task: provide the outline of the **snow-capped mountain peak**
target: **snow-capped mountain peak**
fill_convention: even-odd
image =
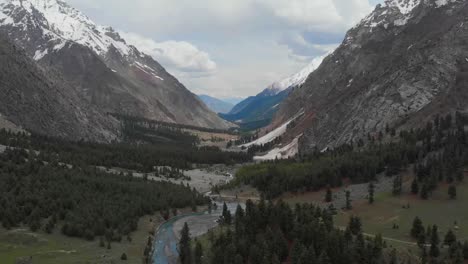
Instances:
[[[86,16],[76,9],[70,6],[66,2],[59,0],[0,0],[0,25],[13,25],[20,29],[26,30],[30,27],[40,28],[50,41],[52,38],[56,44],[55,50],[59,49],[64,46],[67,41],[75,42],[90,48],[99,55],[104,55],[112,45],[124,56],[129,55],[131,48],[112,28],[97,25]],[[38,50],[37,54],[46,54],[46,50]],[[35,56],[39,60],[42,56]],[[41,17],[44,19],[37,19]]]
[[[452,3],[461,2],[461,0],[386,0],[383,5],[377,5],[377,8],[357,25],[353,28],[355,29],[360,27],[369,28],[372,34],[372,29],[378,26],[382,26],[386,28],[390,26],[394,26],[399,27],[404,26],[414,15],[414,11],[420,6],[435,8],[440,8],[447,5]]]
[[[269,95],[275,95],[289,88],[299,86],[303,84],[306,80],[309,75],[319,67],[325,57],[329,55],[329,53],[325,54],[327,55],[320,56],[313,59],[307,66],[297,73],[290,76],[282,80],[276,82],[272,84],[267,88],[265,92],[268,92]]]
[[[386,0],[385,3],[386,6],[389,7],[397,8],[401,14],[407,14],[411,12],[421,1],[422,0]]]

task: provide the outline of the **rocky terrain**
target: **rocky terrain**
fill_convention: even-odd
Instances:
[[[361,138],[366,139],[368,134],[374,134],[384,130],[386,126],[398,129],[424,126],[426,121],[432,119],[435,115],[455,111],[466,111],[468,104],[468,93],[466,89],[468,82],[468,21],[466,15],[468,11],[467,1],[445,0],[387,0],[384,5],[378,5],[374,11],[357,25],[348,31],[342,44],[330,55],[326,58],[318,69],[310,74],[302,88],[294,90],[281,106],[273,122],[272,127],[279,126],[301,111],[306,113],[288,131],[284,138],[290,140],[303,133],[300,143],[302,151],[308,151],[315,147],[323,148],[340,144]]]
[[[182,84],[151,57],[142,53],[135,47],[127,44],[125,40],[112,28],[98,25],[83,14],[63,1],[57,0],[0,0],[0,30],[20,47],[24,48],[27,55],[37,61],[40,65],[57,70],[69,84],[77,88],[78,95],[86,100],[102,112],[142,117],[154,120],[204,127],[223,129],[228,128],[233,125],[218,117],[215,113],[211,111],[192,93],[185,88]]]
[[[0,34],[0,108],[2,128],[10,129],[17,131],[21,128],[52,136],[72,138],[77,140],[81,139],[107,142],[117,137],[119,127],[117,121],[107,116],[80,98],[75,88],[69,85],[52,70],[40,67],[21,50]]]

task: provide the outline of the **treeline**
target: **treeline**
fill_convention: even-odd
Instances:
[[[249,200],[244,211],[239,205],[233,219],[232,224],[226,223],[228,227],[219,232],[208,234],[210,248],[203,250],[210,252],[208,261],[204,259],[204,263],[220,264],[224,263],[243,264],[241,263],[260,264],[268,263],[277,264],[283,263],[302,264],[310,263],[323,264],[376,263],[387,263],[386,261],[398,261],[395,252],[388,254],[384,250],[385,244],[379,235],[372,239],[366,239],[362,233],[361,223],[358,218],[352,218],[348,227],[343,231],[336,229],[333,225],[332,211],[310,205],[297,205],[293,211],[286,203],[280,201],[275,204],[261,200],[258,206]],[[186,261],[182,264],[197,263]],[[183,260],[187,259],[186,254]]]
[[[131,116],[113,113],[112,116],[116,118],[122,122],[128,122],[141,124],[149,126],[160,126],[172,128],[185,129],[197,130],[197,131],[213,133],[224,133],[234,135],[238,134],[234,128],[228,130],[208,128],[189,125],[172,123],[166,122],[147,119],[140,117]]]
[[[346,144],[336,149],[322,153],[317,150],[312,154],[292,160],[274,161],[243,167],[237,172],[235,180],[225,187],[226,188],[241,184],[250,184],[262,192],[266,198],[274,198],[285,192],[316,191],[326,186],[336,187],[341,186],[344,179],[348,180],[352,183],[362,183],[374,180],[377,174],[385,172],[387,176],[396,175],[411,164],[415,164],[416,171],[420,188],[425,187],[429,192],[434,189],[437,183],[444,180],[450,183],[463,177],[463,166],[466,165],[468,151],[464,127],[467,123],[467,118],[457,112],[454,119],[451,114],[444,117],[438,117],[432,122],[428,123],[426,127],[416,130],[402,131],[397,135],[395,129],[388,129],[377,136],[368,135],[367,143],[360,139],[356,144]]]
[[[58,138],[53,138],[36,134],[28,135],[23,133],[17,134],[12,133],[5,130],[0,130],[0,144],[12,147],[27,149],[31,149],[39,152],[42,160],[50,162],[57,161],[70,164],[115,167],[144,172],[153,172],[157,166],[168,166],[181,169],[191,169],[193,164],[230,164],[247,162],[251,160],[251,155],[240,152],[224,152],[216,147],[199,147],[177,143],[173,144],[160,143],[158,144],[141,144],[129,142],[115,142],[111,144],[105,144],[89,142],[75,142]]]
[[[207,198],[186,186],[163,182],[154,182],[123,175],[108,174],[94,168],[71,166],[56,162],[47,163],[42,160],[43,155],[38,155],[33,151],[28,151],[17,149],[7,149],[0,157],[0,222],[7,229],[26,224],[33,231],[42,229],[49,233],[58,228],[64,235],[85,238],[91,240],[97,237],[106,238],[108,242],[113,241],[119,241],[137,228],[138,219],[145,215],[169,208],[179,208],[204,204],[208,202]]]
[[[418,216],[413,220],[413,225],[410,231],[410,235],[416,240],[418,246],[421,251],[421,263],[446,263],[461,264],[468,260],[468,241],[459,241],[456,236],[454,230],[449,229],[442,238],[437,225],[430,225],[425,228],[422,221]]]
[[[166,126],[155,125],[151,123],[147,124],[143,124],[130,121],[123,121],[122,124],[122,133],[124,141],[130,143],[138,143],[161,144],[173,144],[191,146],[196,146],[200,141],[198,137],[180,129]]]

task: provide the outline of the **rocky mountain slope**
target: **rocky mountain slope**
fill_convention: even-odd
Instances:
[[[305,113],[288,130],[286,138],[290,140],[303,133],[300,143],[302,150],[306,151],[314,147],[325,148],[360,138],[366,139],[368,133],[376,133],[383,130],[387,124],[397,129],[422,126],[435,115],[457,110],[466,112],[468,104],[468,17],[468,2],[460,0],[388,0],[382,5],[378,5],[374,11],[356,26],[347,32],[345,39],[339,48],[325,59],[319,68],[310,75],[301,89],[295,89],[284,102],[276,116],[272,127],[279,126],[301,111]]]
[[[227,114],[222,115],[222,117],[229,121],[243,124],[256,123],[251,127],[254,129],[268,125],[271,121],[272,118],[279,108],[279,106],[283,100],[287,97],[292,90],[299,87],[305,82],[308,75],[316,69],[318,68],[325,56],[321,56],[314,59],[312,62],[299,72],[272,84],[260,93],[255,96],[252,96],[247,98],[233,107],[231,111]]]
[[[234,106],[234,105],[230,103],[223,100],[206,95],[198,95],[199,98],[213,111],[217,113],[228,113]]]
[[[47,135],[58,137],[65,137],[74,139],[95,140],[105,142],[115,139],[118,135],[119,126],[117,121],[103,114],[94,107],[80,98],[77,91],[52,70],[40,67],[21,50],[11,43],[7,38],[0,34],[0,126],[17,132],[19,127]]]
[[[61,73],[69,83],[79,88],[79,95],[86,99],[102,111],[146,118],[155,120],[206,127],[223,129],[232,126],[228,122],[224,121],[211,111],[193,94],[151,57],[140,52],[136,47],[129,45],[111,27],[104,27],[96,24],[80,12],[61,0],[0,0],[0,31],[6,34],[18,45],[24,48],[29,56],[37,61],[42,65],[53,67]]]

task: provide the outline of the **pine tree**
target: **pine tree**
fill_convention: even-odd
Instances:
[[[374,197],[375,187],[372,181],[369,185],[368,190],[369,191],[368,198],[370,204],[373,204],[374,202]]]
[[[425,247],[426,241],[426,237],[424,232],[421,232],[418,237],[418,242],[417,240],[418,247],[423,248]]]
[[[457,240],[455,235],[452,230],[448,230],[448,231],[445,236],[444,240],[444,244],[450,246],[451,246],[455,243],[456,243]]]
[[[99,243],[99,247],[103,247],[101,248],[105,247],[105,244],[104,239],[101,235]]]
[[[411,188],[411,193],[414,194],[418,194],[419,190],[419,187],[417,179],[415,179],[412,181]]]
[[[421,233],[424,233],[424,228],[421,219],[418,217],[416,217],[413,222],[412,228],[411,231],[411,236],[416,239],[418,239]]]
[[[448,194],[451,200],[452,198],[452,200],[456,199],[457,193],[457,191],[456,186],[452,185],[451,185],[448,190]]]
[[[353,235],[358,235],[362,230],[362,225],[361,221],[359,217],[354,217],[353,215],[350,219],[348,227],[349,227],[349,229]]]
[[[194,261],[195,264],[202,264],[202,260],[203,252],[202,244],[198,241],[196,243],[194,255],[195,258]]]
[[[325,198],[325,200],[327,203],[332,202],[333,198],[331,189],[329,188],[331,187],[327,187]]]
[[[190,235],[189,227],[188,227],[187,223],[184,223],[183,229],[181,231],[181,237],[179,243],[178,252],[179,250],[179,259],[181,264],[191,264],[191,260]]]
[[[468,241],[465,241],[463,244],[463,248],[462,252],[463,252],[464,259],[468,259]]]
[[[440,242],[438,234],[438,229],[436,225],[434,225],[432,229],[431,240],[431,245],[429,255],[434,258],[437,258],[440,254],[439,244]]]
[[[440,240],[438,232],[438,228],[437,225],[433,225],[432,227],[431,234],[431,242],[436,243],[434,244],[438,245],[440,244]]]
[[[398,262],[397,253],[395,249],[393,249],[390,254],[390,260],[389,264],[398,264]]]
[[[351,194],[349,190],[347,190],[346,193],[346,208],[347,210],[351,210],[352,208],[350,196]]]
[[[463,264],[464,262],[464,254],[462,249],[458,247],[454,255],[454,257],[453,264]]]
[[[223,204],[222,219],[222,223],[226,225],[231,225],[232,221],[232,217],[230,212],[227,207],[226,203]]]
[[[305,251],[303,244],[298,241],[294,243],[294,244],[291,251],[291,263],[294,264],[299,264],[304,251]]]
[[[422,188],[421,189],[421,198],[425,200],[427,200],[429,195],[429,192],[427,184],[423,184]]]
[[[402,177],[399,175],[397,175],[394,180],[393,183],[393,195],[400,195],[402,191]]]
[[[428,257],[426,247],[423,247],[422,252],[421,260],[421,264],[427,264],[428,260]]]

